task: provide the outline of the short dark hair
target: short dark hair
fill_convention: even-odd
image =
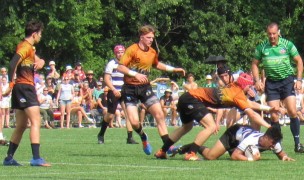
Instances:
[[[42,22],[37,20],[33,20],[29,21],[26,25],[25,30],[25,37],[31,36],[33,33],[41,31],[44,29],[44,26]]]
[[[225,73],[229,73],[227,74],[231,75],[231,71],[229,67],[226,65],[222,65],[224,66],[218,67],[217,72],[218,75],[224,74]]]
[[[273,126],[269,128],[268,128],[266,132],[265,131],[265,136],[267,136],[275,141],[273,142],[276,143],[277,143],[282,140],[283,136],[279,128],[274,126]]]

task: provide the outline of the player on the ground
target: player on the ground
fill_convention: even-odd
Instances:
[[[169,147],[179,140],[180,138],[191,130],[193,126],[193,120],[195,120],[205,127],[205,129],[199,132],[196,137],[189,150],[185,155],[185,160],[199,160],[199,158],[196,154],[200,146],[204,144],[211,135],[216,132],[216,125],[213,117],[207,107],[221,108],[235,106],[244,111],[252,121],[253,126],[257,129],[261,126],[268,128],[271,126],[263,120],[261,116],[253,110],[253,108],[263,110],[273,110],[269,107],[252,103],[248,100],[241,87],[246,87],[247,81],[239,82],[233,82],[233,78],[229,68],[225,66],[218,68],[217,72],[220,79],[225,85],[224,87],[214,88],[200,88],[191,90],[180,97],[177,105],[177,109],[180,114],[180,117],[182,122],[182,126],[172,132],[167,140],[159,151],[155,155],[156,158],[165,159],[167,158],[166,152],[168,151]]]
[[[277,156],[280,160],[285,161],[296,161],[289,157],[283,150],[280,142],[282,139],[282,135],[279,129],[275,127],[271,127],[264,133],[254,130],[251,126],[244,126],[236,124],[228,128],[215,144],[212,148],[210,148],[203,146],[200,147],[198,152],[207,160],[215,160],[224,154],[227,150],[232,160],[249,161],[255,161],[260,159],[260,154],[252,155],[254,156],[249,158],[245,156],[245,151],[247,147],[251,145],[258,147],[259,151],[262,152],[268,150],[272,150]],[[186,153],[189,148],[190,144],[179,147],[172,147],[172,156],[178,153],[182,154]]]

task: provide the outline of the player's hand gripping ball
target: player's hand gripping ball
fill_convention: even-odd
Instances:
[[[246,157],[249,159],[251,159],[255,161],[255,160],[259,160],[260,158],[260,153],[258,147],[253,145],[249,145],[245,150],[245,152],[244,152]]]

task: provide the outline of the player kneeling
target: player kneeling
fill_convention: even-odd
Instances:
[[[226,130],[224,133],[212,148],[201,146],[199,152],[205,159],[210,160],[214,160],[218,158],[228,151],[230,155],[232,160],[249,161],[258,161],[261,157],[259,152],[262,152],[266,150],[272,150],[277,156],[280,160],[287,161],[296,161],[291,158],[284,152],[280,143],[282,139],[282,135],[280,131],[275,127],[269,127],[265,133],[263,133],[255,130],[248,126],[234,125]],[[172,148],[172,156],[178,153],[183,154],[187,152],[190,144],[179,147]],[[257,149],[253,149],[254,145]],[[247,149],[251,147],[251,150]]]

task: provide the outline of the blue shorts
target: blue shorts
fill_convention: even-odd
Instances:
[[[61,106],[65,106],[71,104],[72,101],[70,100],[60,100],[60,104]]]
[[[265,86],[266,102],[272,101],[275,100],[283,100],[289,96],[295,96],[294,81],[294,77],[292,76],[290,76],[282,80],[278,81],[266,80]]]

